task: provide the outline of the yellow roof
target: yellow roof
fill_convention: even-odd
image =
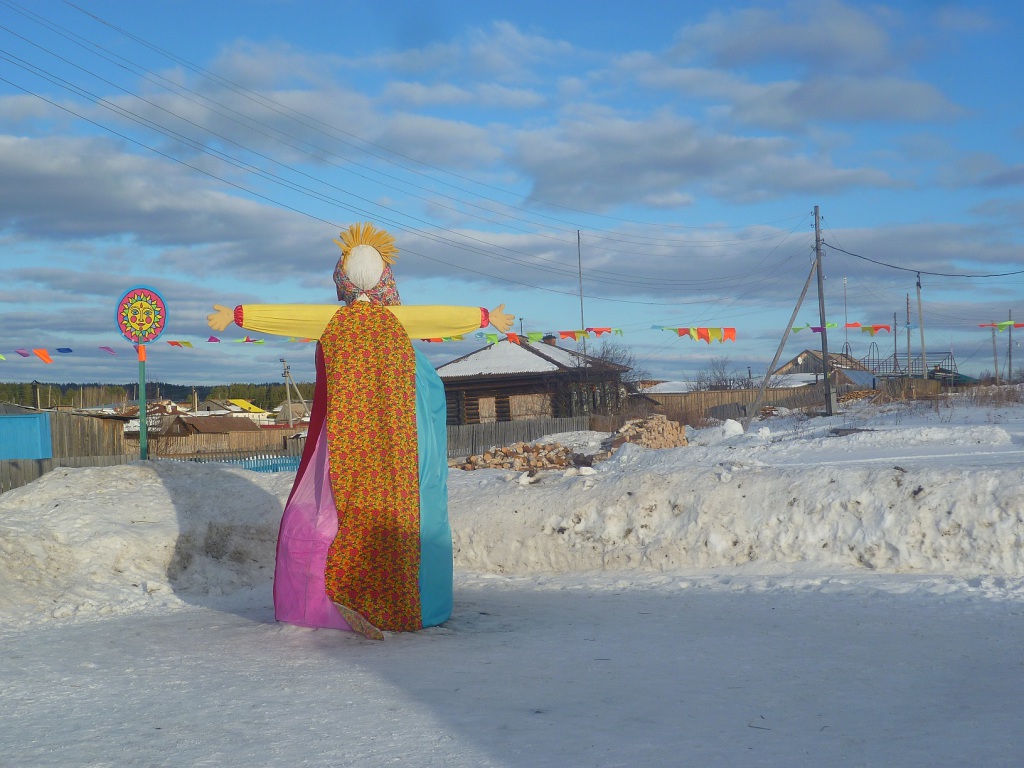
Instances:
[[[256,406],[244,399],[229,399],[228,402],[241,408],[245,411],[251,413],[267,413],[264,410]]]

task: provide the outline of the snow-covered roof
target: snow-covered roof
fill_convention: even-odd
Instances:
[[[698,388],[696,382],[681,380],[676,381],[667,381],[643,388],[642,393],[646,395],[659,394],[679,394],[693,391]]]
[[[505,339],[438,367],[437,372],[442,379],[481,375],[493,375],[553,372],[580,367],[581,356],[574,352],[549,344],[534,345],[528,343],[516,344]]]

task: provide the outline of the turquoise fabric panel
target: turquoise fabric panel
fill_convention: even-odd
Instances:
[[[423,626],[432,626],[442,623],[451,616],[453,599],[453,557],[451,533],[448,517],[446,401],[442,382],[427,358],[416,349],[416,409],[419,462],[421,558],[419,580]]]
[[[36,414],[0,415],[0,460],[29,459],[43,459],[52,458],[52,444],[50,422],[50,414],[45,412]]]

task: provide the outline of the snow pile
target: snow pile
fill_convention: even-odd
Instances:
[[[484,574],[527,575],[613,571],[629,577],[702,569],[744,569],[746,573],[802,569],[834,574],[854,570],[1018,579],[1024,576],[1024,455],[1024,408],[936,410],[911,405],[902,409],[855,407],[832,419],[808,419],[795,413],[760,422],[747,434],[736,422],[689,432],[691,446],[653,451],[629,443],[596,467],[527,474],[502,470],[450,471],[448,487],[457,568]],[[278,523],[294,473],[264,474],[221,465],[150,462],[110,468],[56,470],[30,486],[0,495],[0,618],[16,624],[181,607],[183,602],[271,584]],[[546,438],[586,448],[602,443],[605,433],[576,433]],[[954,411],[964,424],[949,423]]]
[[[1024,577],[1024,469],[976,470],[886,467],[778,468],[739,458],[694,466],[692,449],[684,448],[656,452],[626,444],[607,462],[596,465],[596,473],[585,477],[548,474],[535,484],[521,484],[513,474],[491,474],[483,479],[450,478],[453,524],[458,563],[471,569],[508,573],[552,570],[721,568],[757,562],[770,563],[814,562],[826,567],[862,566],[873,569],[971,574],[991,572]],[[464,516],[474,499],[489,499],[486,514],[479,508]]]
[[[104,468],[57,469],[28,486],[0,495],[0,616],[23,621],[97,614],[102,615],[130,613],[143,609],[180,606],[179,594],[218,595],[271,580],[278,524],[295,473],[256,473],[223,465],[152,462]]]

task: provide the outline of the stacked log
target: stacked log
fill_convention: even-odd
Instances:
[[[462,461],[451,461],[448,465],[465,470],[472,470],[488,468],[518,471],[537,471],[551,469],[567,469],[571,467],[589,466],[594,462],[594,457],[575,453],[569,448],[558,443],[546,444],[530,444],[519,442],[507,447],[493,448],[483,454],[473,455]]]
[[[638,444],[647,448],[660,449],[687,446],[688,442],[685,432],[685,426],[677,422],[669,420],[665,415],[657,414],[644,419],[637,419],[629,421],[619,430],[610,442],[609,448],[613,450],[626,442]]]

